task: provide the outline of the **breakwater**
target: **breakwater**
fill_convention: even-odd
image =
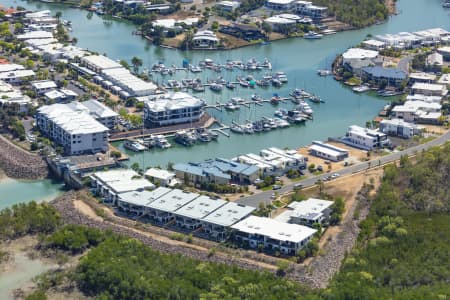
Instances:
[[[0,135],[0,167],[8,177],[19,179],[41,179],[48,176],[48,167],[44,159],[36,154],[30,153],[13,144],[4,137]]]

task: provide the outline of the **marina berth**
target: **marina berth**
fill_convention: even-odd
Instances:
[[[91,183],[95,194],[103,198],[105,202],[117,205],[117,201],[122,193],[137,191],[147,189],[151,190],[155,188],[155,185],[143,178],[135,171],[128,169],[119,169],[115,170],[112,170],[100,172],[96,172],[90,175]]]
[[[312,238],[316,232],[316,230],[305,226],[294,224],[289,224],[272,219],[254,216],[250,216],[245,219],[231,226],[232,229],[235,230],[235,240],[239,243],[247,244],[251,248],[258,248],[261,244],[266,250],[279,251],[284,254],[295,254],[305,246]]]
[[[276,217],[275,220],[287,223],[297,224],[312,227],[316,224],[321,224],[319,225],[325,226],[328,224],[330,215],[332,210],[331,208],[334,202],[333,201],[311,198],[303,201],[290,203],[287,210]]]

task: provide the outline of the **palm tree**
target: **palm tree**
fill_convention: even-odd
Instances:
[[[55,14],[55,18],[59,21],[60,17],[61,19],[62,13],[61,11],[57,11]]]
[[[138,74],[139,69],[143,64],[143,63],[142,59],[139,58],[135,56],[135,57],[132,58],[131,62],[133,66],[134,73]]]

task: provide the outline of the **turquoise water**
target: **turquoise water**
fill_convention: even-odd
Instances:
[[[308,144],[317,139],[343,135],[349,125],[355,124],[364,125],[366,121],[371,120],[389,100],[366,94],[356,94],[330,77],[324,78],[317,76],[316,69],[328,68],[335,57],[349,47],[356,45],[369,34],[393,33],[403,31],[413,31],[436,27],[450,28],[450,20],[449,11],[442,8],[440,0],[398,0],[399,15],[393,16],[384,24],[363,29],[340,33],[317,40],[290,39],[276,42],[266,46],[254,46],[228,51],[192,51],[186,52],[155,47],[139,37],[131,34],[136,28],[128,22],[115,19],[107,20],[82,10],[74,9],[63,5],[9,0],[1,0],[4,6],[23,6],[29,9],[49,9],[62,12],[63,18],[72,21],[72,35],[77,37],[79,46],[107,55],[112,58],[130,60],[134,55],[142,58],[147,68],[159,60],[168,66],[175,64],[180,66],[185,57],[195,64],[208,57],[220,63],[228,59],[245,60],[253,57],[261,61],[267,56],[271,61],[275,70],[284,71],[288,75],[289,83],[281,89],[253,90],[237,89],[233,92],[225,91],[221,94],[213,94],[209,91],[198,95],[210,103],[228,101],[231,96],[240,96],[244,98],[255,92],[268,98],[275,92],[285,97],[293,87],[303,88],[320,96],[327,103],[318,105],[311,105],[315,112],[314,119],[303,126],[297,126],[268,133],[242,136],[233,135],[229,138],[221,136],[217,142],[187,148],[176,146],[165,151],[156,150],[138,154],[127,152],[130,156],[129,164],[136,162],[146,166],[165,165],[169,162],[195,161],[218,156],[230,158],[240,153],[255,152],[267,146],[290,147],[297,147]],[[243,108],[237,113],[210,111],[219,120],[228,124],[232,121],[242,121],[272,115],[276,108],[268,104],[263,107],[249,109]],[[203,72],[199,77],[205,79],[218,76],[216,74]],[[221,74],[227,79],[234,79],[238,72],[226,73]],[[178,73],[176,79],[193,77],[192,74]],[[32,185],[24,184],[25,190],[34,190]],[[282,104],[281,106],[288,108],[293,104]],[[261,77],[263,73],[255,73],[256,78]],[[161,78],[155,77],[156,81],[161,82]]]
[[[39,201],[50,200],[56,197],[62,193],[62,186],[61,184],[48,179],[44,180],[30,181],[21,181],[7,178],[0,180],[0,210],[20,202],[29,202],[33,200]]]

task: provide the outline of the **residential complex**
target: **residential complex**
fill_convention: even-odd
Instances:
[[[295,254],[307,244],[312,238],[316,232],[316,230],[302,225],[292,224],[282,222],[272,219],[255,216],[251,216],[230,227],[235,230],[235,238],[237,242],[248,244],[249,247],[254,248],[262,247],[270,251],[279,251],[284,254]]]
[[[92,117],[89,113],[84,110],[76,109],[76,105],[62,104],[52,104],[54,105],[43,106],[38,109],[36,115],[36,123],[39,130],[57,144],[62,147],[66,155],[71,155],[86,154],[100,152],[104,152],[108,150],[108,135],[109,129]]]
[[[404,138],[410,138],[416,135],[419,135],[423,130],[422,128],[412,123],[406,122],[400,119],[393,119],[389,120],[385,119],[380,122],[380,131],[388,135],[396,136]]]
[[[330,144],[321,142],[319,141],[314,141],[310,147],[308,149],[309,153],[314,156],[322,158],[327,160],[334,161],[341,161],[348,157],[349,155],[349,151]]]
[[[179,163],[174,165],[173,168],[177,176],[183,183],[198,184],[228,184],[232,183],[245,184],[250,184],[259,177],[259,170],[256,166],[220,158],[209,160],[203,162]]]
[[[150,128],[164,126],[182,123],[196,122],[203,116],[204,112],[203,108],[205,104],[201,99],[183,92],[177,92],[173,93],[165,94],[151,97],[142,97],[137,99],[141,101],[145,101],[144,114],[145,127]]]
[[[341,140],[345,143],[351,146],[362,149],[372,151],[370,150],[378,149],[390,146],[390,141],[385,133],[378,131],[366,128],[361,127],[356,125],[353,125],[349,127],[345,137]]]
[[[333,201],[324,200],[312,198],[303,201],[290,203],[287,210],[279,215],[274,219],[282,222],[303,225],[311,227],[316,224],[327,225],[332,209]]]

